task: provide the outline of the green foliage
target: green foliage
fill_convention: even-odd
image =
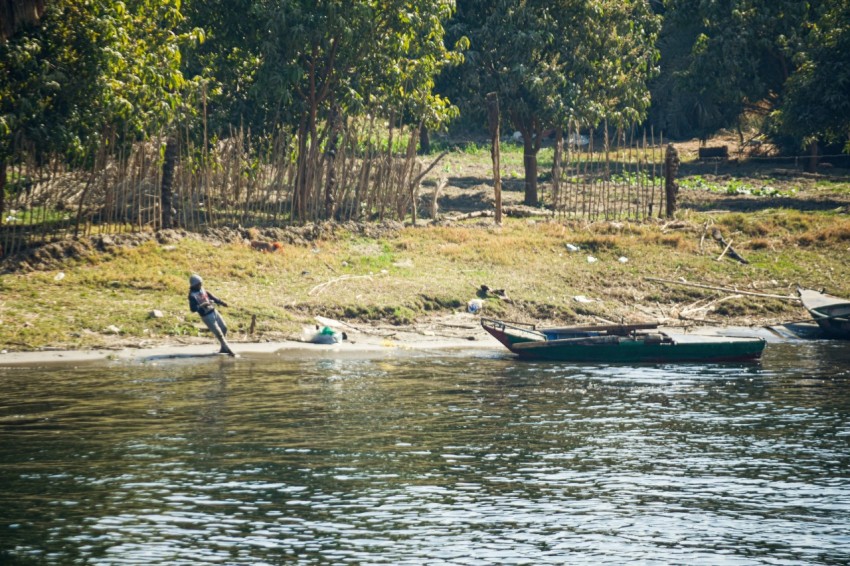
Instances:
[[[691,2],[687,0],[668,0],[664,35],[670,48],[664,52],[672,66],[679,70],[678,81],[667,85],[673,87],[676,97],[687,99],[687,105],[678,105],[683,117],[700,137],[706,137],[722,128],[736,125],[741,115],[750,112],[763,112],[776,104],[777,99],[794,68],[794,58],[805,47],[807,28],[815,9],[813,3],[790,0],[731,0],[724,2]]]
[[[182,19],[179,0],[137,0],[125,2],[57,0],[49,3],[39,26],[20,32],[0,47],[0,155],[9,155],[13,141],[19,145],[33,143],[39,153],[58,152],[77,158],[87,158],[115,134],[135,139],[157,131],[180,115],[187,85],[181,72],[181,46],[203,37],[198,31],[180,34],[174,31]]]
[[[845,151],[850,153],[850,3],[837,1],[830,3],[824,15],[811,25],[811,32],[808,37],[808,48],[800,54],[797,72],[788,80],[786,97],[774,116],[777,132],[793,135],[804,144],[811,140],[821,139],[830,142],[840,142],[845,144]]]
[[[757,185],[746,181],[735,179],[731,179],[725,182],[714,181],[706,179],[699,175],[680,179],[678,183],[681,188],[687,190],[703,190],[715,193],[731,195],[744,195],[764,197],[785,196],[790,196],[798,192],[794,189],[780,190],[771,185],[768,179],[765,183]]]
[[[462,82],[466,101],[482,107],[487,92],[498,92],[503,110],[515,128],[524,134],[535,133],[535,127],[567,126],[574,121],[592,127],[606,120],[620,124],[631,123],[643,117],[650,103],[645,81],[656,73],[657,53],[653,45],[661,22],[650,10],[647,2],[587,1],[568,0],[531,2],[515,0],[492,2],[469,0],[458,2],[458,16],[452,28],[455,38],[464,34],[469,37],[470,45]]]
[[[188,3],[187,12],[193,25],[205,28],[209,39],[190,62],[195,70],[214,77],[207,90],[211,110],[218,119],[213,126],[226,128],[244,118],[259,131],[272,131],[282,126],[290,130],[306,125],[307,130],[328,122],[337,110],[352,118],[370,111],[386,117],[408,115],[435,128],[457,113],[448,100],[433,92],[434,78],[444,66],[459,62],[459,55],[444,47],[442,22],[450,17],[453,4],[450,0],[394,0],[383,2],[356,0],[258,2],[213,0],[209,2],[194,0]]]
[[[850,7],[845,0],[822,0],[815,2],[801,2],[797,0],[730,0],[722,2],[693,2],[689,0],[667,0],[664,7],[665,19],[660,41],[663,74],[653,85],[653,121],[673,135],[695,135],[704,139],[723,128],[740,127],[753,116],[758,116],[761,129],[783,145],[790,139],[793,151],[799,151],[814,140],[846,143],[850,137],[850,96],[847,86],[850,76]]]

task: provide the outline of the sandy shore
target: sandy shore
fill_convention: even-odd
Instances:
[[[481,328],[476,317],[456,314],[454,321],[444,322],[442,328],[433,326],[389,329],[357,329],[338,321],[324,320],[337,330],[346,334],[346,339],[334,344],[318,344],[296,340],[257,342],[231,340],[230,344],[239,359],[273,359],[284,355],[291,357],[342,356],[347,357],[395,355],[411,352],[468,349],[503,349],[500,343]],[[0,352],[0,366],[36,366],[52,364],[117,363],[142,363],[176,361],[188,359],[212,357],[229,357],[217,354],[218,346],[213,339],[199,344],[153,344],[142,347],[131,347],[82,350],[47,350],[28,352]]]
[[[431,321],[427,325],[387,329],[371,329],[357,328],[342,322],[323,318],[323,322],[346,334],[346,339],[334,344],[318,344],[296,340],[265,342],[231,341],[231,347],[240,359],[276,359],[284,356],[295,358],[326,357],[370,357],[432,351],[487,349],[509,354],[501,344],[480,327],[478,317],[466,314],[457,314],[437,322]],[[49,350],[30,352],[0,352],[0,367],[19,366],[38,366],[54,364],[118,363],[129,364],[159,363],[192,359],[217,357],[230,358],[217,353],[217,343],[211,340],[205,343],[189,344],[153,344],[145,347],[80,350]],[[727,327],[658,328],[672,335],[679,334],[716,336],[761,337],[770,343],[816,338],[818,334],[816,325],[806,323],[785,326]]]

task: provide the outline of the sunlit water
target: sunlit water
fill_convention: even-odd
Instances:
[[[130,365],[0,369],[0,564],[589,564],[850,564],[850,344],[824,341],[769,345],[762,363],[754,365],[614,367],[520,362],[496,350],[379,356],[368,359],[235,360],[208,358]]]

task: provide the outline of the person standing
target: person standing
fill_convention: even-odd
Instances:
[[[188,298],[191,312],[197,312],[205,324],[221,344],[219,353],[235,356],[226,339],[228,329],[223,319],[216,309],[216,305],[227,306],[226,302],[218,298],[203,287],[203,280],[199,274],[192,274],[189,279],[190,287]]]

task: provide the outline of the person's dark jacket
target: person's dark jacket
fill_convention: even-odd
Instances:
[[[188,297],[190,310],[192,312],[198,312],[201,316],[205,316],[215,310],[215,305],[227,306],[227,303],[218,298],[211,293],[203,288],[196,290],[190,290]]]

